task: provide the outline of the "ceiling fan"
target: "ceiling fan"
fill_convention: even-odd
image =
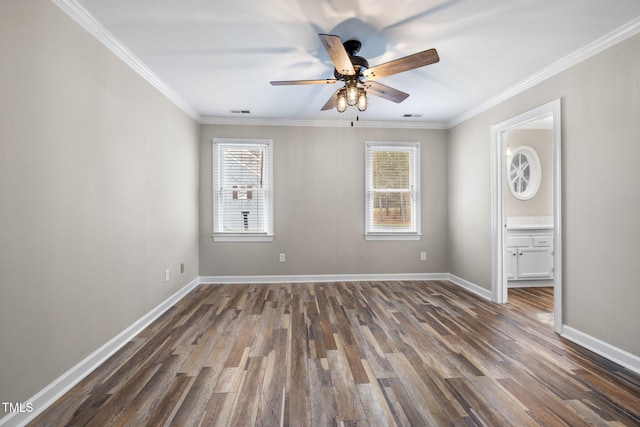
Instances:
[[[344,112],[348,106],[356,106],[361,111],[365,111],[368,105],[367,94],[378,96],[397,103],[404,101],[409,94],[377,82],[377,79],[439,62],[439,57],[436,49],[430,49],[375,66],[370,68],[367,60],[357,55],[361,47],[361,42],[354,39],[343,42],[338,35],[320,34],[318,35],[334,66],[334,78],[314,80],[271,81],[270,84],[275,86],[286,85],[333,84],[340,81],[344,82],[344,86],[336,91],[321,109],[322,111],[331,109],[335,107],[339,112]]]

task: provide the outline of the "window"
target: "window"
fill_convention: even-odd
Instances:
[[[213,241],[273,241],[272,148],[272,142],[268,140],[213,139]]]
[[[528,200],[532,198],[537,194],[541,181],[541,163],[537,153],[531,146],[519,146],[513,150],[512,154],[508,155],[509,187],[513,196],[520,200]]]
[[[370,240],[420,240],[420,143],[392,143],[366,142],[365,192],[366,204],[365,215],[365,239]]]

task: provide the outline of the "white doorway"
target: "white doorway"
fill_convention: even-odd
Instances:
[[[561,149],[561,100],[558,99],[497,124],[491,127],[492,138],[491,142],[492,160],[491,218],[492,258],[492,298],[495,303],[506,303],[508,299],[508,276],[511,260],[506,260],[507,238],[507,195],[509,179],[507,173],[507,154],[508,132],[529,123],[549,123],[552,131],[553,146],[552,150],[553,184],[553,215],[550,219],[552,228],[553,242],[552,260],[553,272],[552,285],[554,289],[554,330],[558,333],[562,333],[562,244]]]

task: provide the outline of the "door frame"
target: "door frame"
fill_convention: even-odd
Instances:
[[[508,298],[508,291],[505,259],[506,235],[506,162],[507,158],[506,151],[507,140],[506,135],[509,130],[531,121],[552,115],[553,119],[553,142],[554,210],[553,215],[554,257],[554,331],[561,334],[563,321],[562,304],[562,207],[561,134],[561,99],[556,99],[552,101],[499,123],[491,126],[491,200],[492,298],[495,303],[506,303]]]

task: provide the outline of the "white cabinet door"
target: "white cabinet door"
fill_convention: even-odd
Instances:
[[[518,277],[523,278],[549,278],[553,277],[553,259],[551,252],[548,248],[520,248],[518,251]]]
[[[517,258],[518,252],[517,248],[510,248],[506,250],[506,255],[505,260],[507,272],[507,279],[510,280],[515,279],[517,276],[518,267]]]

